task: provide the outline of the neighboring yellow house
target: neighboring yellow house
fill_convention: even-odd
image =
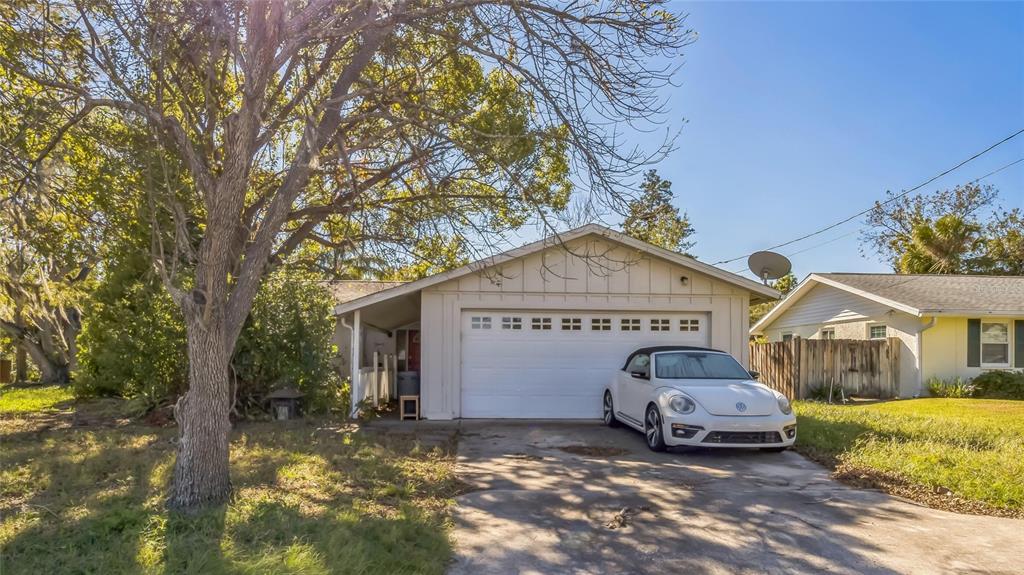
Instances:
[[[809,275],[786,298],[750,329],[751,335],[765,335],[769,341],[783,341],[793,337],[817,339],[868,339],[899,338],[903,345],[899,396],[906,397],[925,394],[925,383],[931,378],[972,378],[988,370],[1024,369],[1024,276],[914,275],[888,274],[824,273]]]

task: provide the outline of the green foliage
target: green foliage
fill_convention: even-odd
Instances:
[[[234,379],[237,384],[236,399],[243,408],[261,407],[264,396],[272,390],[283,387],[295,387],[305,393],[308,407],[321,411],[343,407],[347,401],[342,396],[341,379],[331,363],[337,352],[331,341],[334,332],[333,303],[328,290],[315,277],[282,271],[271,275],[265,281],[254,303],[253,310],[238,341],[232,364]]]
[[[1024,372],[1000,371],[988,371],[974,378],[971,382],[974,388],[973,396],[983,398],[1024,400]]]
[[[623,231],[632,237],[669,250],[686,253],[695,243],[687,239],[695,232],[686,214],[680,214],[679,209],[672,204],[674,198],[670,181],[662,179],[655,170],[649,170],[645,175],[640,197],[630,202],[628,206],[628,212],[623,224]]]
[[[81,341],[80,375],[75,382],[76,393],[81,396],[116,396],[142,399],[146,405],[152,406],[172,400],[187,388],[188,367],[185,330],[179,311],[158,282],[144,269],[149,260],[137,255],[111,269],[95,293],[87,314]],[[322,411],[344,404],[339,378],[331,363],[334,354],[331,341],[334,325],[330,295],[313,277],[279,272],[268,277],[256,299],[253,312],[240,337],[232,364],[236,399],[244,410],[261,409],[266,393],[279,387],[294,386],[306,393],[310,408]]]
[[[965,398],[972,397],[974,391],[974,387],[971,382],[958,377],[952,379],[947,381],[936,377],[933,377],[928,380],[927,385],[929,392],[932,397],[948,398]]]
[[[990,186],[983,187],[973,183],[932,194],[896,198],[890,191],[887,201],[877,203],[868,216],[861,241],[890,263],[896,272],[927,274],[993,274],[1024,275],[1024,220],[1020,208],[1002,210],[997,207],[998,192]]]
[[[80,370],[75,382],[76,393],[82,396],[119,396],[129,398],[140,398],[149,405],[154,405],[183,393],[187,384],[187,352],[184,326],[177,308],[160,284],[147,269],[149,265],[148,256],[133,254],[110,268],[91,298],[80,339]]]
[[[831,386],[825,384],[813,387],[808,392],[808,399],[821,402],[840,403],[844,403],[848,400],[848,396],[842,386],[837,384]]]
[[[71,392],[66,386],[26,387],[7,387],[0,387],[0,414],[13,414],[37,412],[65,408],[75,399]]]
[[[881,472],[926,488],[929,493],[944,487],[963,499],[1020,514],[1024,508],[1024,436],[1024,402],[975,399],[949,399],[929,398],[858,405],[830,405],[813,402],[794,402],[799,428],[796,449],[819,460],[852,468],[854,472],[863,475]]]
[[[775,300],[753,305],[749,307],[749,323],[752,326],[776,306],[782,300]],[[770,287],[777,290],[782,294],[783,298],[794,289],[798,284],[796,276],[791,272],[777,280],[769,282]]]

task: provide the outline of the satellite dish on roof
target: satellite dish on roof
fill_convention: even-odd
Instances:
[[[751,271],[760,278],[767,285],[768,280],[775,280],[784,276],[790,272],[791,268],[791,263],[788,258],[778,253],[767,251],[760,251],[752,254],[748,259],[748,266]]]

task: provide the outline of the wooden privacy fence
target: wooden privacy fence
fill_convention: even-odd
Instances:
[[[795,337],[790,342],[750,343],[751,370],[759,372],[760,381],[791,398],[804,399],[816,387],[833,385],[842,388],[846,395],[877,398],[889,398],[897,395],[899,387],[899,359],[901,343],[897,337],[884,340],[817,340]]]

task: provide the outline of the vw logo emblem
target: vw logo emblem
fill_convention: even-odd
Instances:
[[[746,404],[742,402],[737,402],[736,404],[736,408],[738,412],[745,412],[747,408]]]

